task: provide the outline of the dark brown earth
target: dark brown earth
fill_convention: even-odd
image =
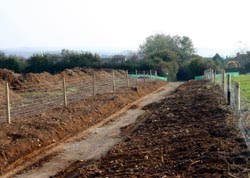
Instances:
[[[239,131],[232,125],[233,121],[233,115],[230,108],[227,105],[218,87],[211,84],[206,81],[190,81],[179,87],[176,92],[160,102],[145,107],[151,115],[148,119],[123,141],[117,145],[111,150],[106,155],[96,162],[90,161],[79,161],[74,163],[65,170],[56,175],[57,178],[70,177],[140,177],[146,178],[151,177],[217,177],[242,177],[248,177],[249,169],[249,153],[246,145]]]
[[[130,103],[152,92],[166,84],[165,82],[155,81],[147,82],[138,86],[139,90],[135,90],[135,88],[126,87],[117,89],[115,93],[97,94],[94,98],[90,97],[76,103],[70,104],[67,108],[61,107],[49,110],[43,113],[13,121],[11,125],[4,123],[0,125],[0,175],[13,169],[16,165],[20,165],[34,153],[44,148],[49,145],[56,144],[61,141],[73,136],[100,122],[104,119]]]

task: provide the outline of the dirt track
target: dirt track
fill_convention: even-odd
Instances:
[[[54,177],[144,177],[176,177],[180,178],[193,177],[248,177],[249,171],[249,153],[239,130],[235,130],[232,125],[233,121],[233,117],[231,111],[226,104],[219,88],[207,83],[206,81],[198,81],[200,82],[191,81],[183,85],[172,95],[163,100],[159,103],[152,104],[144,108],[151,112],[150,117],[141,125],[126,139],[117,145],[105,156],[96,162],[77,161]]]

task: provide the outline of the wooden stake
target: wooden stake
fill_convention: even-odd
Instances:
[[[238,120],[240,117],[240,108],[241,110],[240,105],[240,84],[241,83],[237,82],[235,84],[235,95],[236,109],[236,113]]]
[[[211,76],[210,81],[213,82],[213,78],[215,78],[213,76],[214,72],[212,68],[211,71]]]
[[[138,84],[138,74],[137,70],[135,70],[136,78],[136,87]]]
[[[65,78],[63,78],[63,90],[64,102],[64,106],[67,107],[67,94],[66,91],[67,93],[66,89],[67,91],[66,86]]]
[[[129,77],[128,72],[128,70],[126,70],[126,75],[127,83],[127,87],[131,86],[130,85]]]
[[[143,80],[145,84],[145,79],[146,81],[145,76],[145,71],[143,71]]]
[[[226,70],[222,69],[222,86],[223,96],[225,96],[225,71]]]
[[[157,80],[157,71],[155,71],[155,80]]]
[[[214,69],[213,78],[214,85],[216,82],[216,69]]]
[[[150,75],[150,80],[152,80],[152,71],[151,70],[149,71]]]
[[[9,90],[9,86],[7,82],[6,84],[6,108],[7,122],[9,124],[11,124],[10,109],[10,105]]]
[[[94,70],[93,72],[93,98],[95,96],[96,88],[96,78]]]
[[[231,103],[231,77],[229,73],[227,76],[227,97],[228,105],[232,104]]]
[[[112,80],[113,88],[113,92],[115,92],[115,74],[113,69],[112,72]]]
[[[204,79],[207,79],[206,72],[206,70],[204,70]]]

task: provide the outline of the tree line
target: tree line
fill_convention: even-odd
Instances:
[[[19,73],[28,73],[30,72],[35,73],[48,72],[54,74],[62,71],[65,69],[69,69],[77,67],[98,68],[102,68],[125,69],[132,73],[137,69],[138,71],[149,70],[156,70],[160,76],[168,76],[168,80],[186,80],[194,78],[197,75],[202,75],[204,70],[208,68],[222,68],[223,60],[217,53],[212,59],[205,59],[195,54],[195,50],[191,39],[185,36],[173,36],[162,34],[156,34],[146,38],[145,42],[140,45],[138,52],[131,53],[125,56],[123,55],[115,55],[109,58],[101,58],[98,54],[94,54],[89,52],[79,52],[67,50],[66,49],[62,50],[60,54],[52,54],[48,53],[40,54],[35,54],[26,60],[16,56],[7,56],[3,53],[0,53],[0,68],[4,68],[12,70]]]

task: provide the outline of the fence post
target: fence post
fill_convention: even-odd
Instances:
[[[67,107],[67,96],[66,89],[67,91],[66,87],[66,84],[64,76],[63,79],[63,92],[64,102],[64,106]]]
[[[131,86],[130,85],[129,77],[128,72],[128,70],[126,70],[126,75],[127,83],[127,87]]]
[[[93,98],[95,96],[96,88],[96,78],[94,70],[93,72]]]
[[[7,119],[7,123],[10,124],[11,124],[10,109],[10,105],[9,90],[9,86],[7,82],[6,85],[6,114],[7,118],[5,119]]]
[[[235,102],[236,106],[236,113],[238,120],[240,117],[240,84],[241,83],[237,82],[235,84],[235,100],[236,104]]]
[[[146,81],[145,76],[145,71],[143,71],[143,80],[145,84],[145,79]]]
[[[206,72],[206,78],[208,81],[209,77],[209,69],[207,69]]]
[[[150,71],[150,80],[152,80],[152,71],[150,69],[149,73]]]
[[[137,70],[135,70],[136,78],[136,87],[138,84],[138,74]]]
[[[112,80],[113,88],[113,92],[115,92],[115,74],[113,69],[112,72]]]
[[[214,74],[213,72],[214,77],[213,75],[213,81],[215,85],[216,81],[216,69],[214,69]]]
[[[228,105],[232,104],[231,103],[231,76],[229,73],[227,76],[227,97]]]
[[[222,85],[223,97],[225,94],[225,71],[226,70],[222,69]]]
[[[155,71],[155,80],[157,80],[157,71]]]
[[[210,72],[210,80],[212,83],[213,77],[213,69],[211,67]]]
[[[215,78],[213,76],[214,72],[212,68],[211,71],[211,76],[210,81],[213,82],[213,78]]]

